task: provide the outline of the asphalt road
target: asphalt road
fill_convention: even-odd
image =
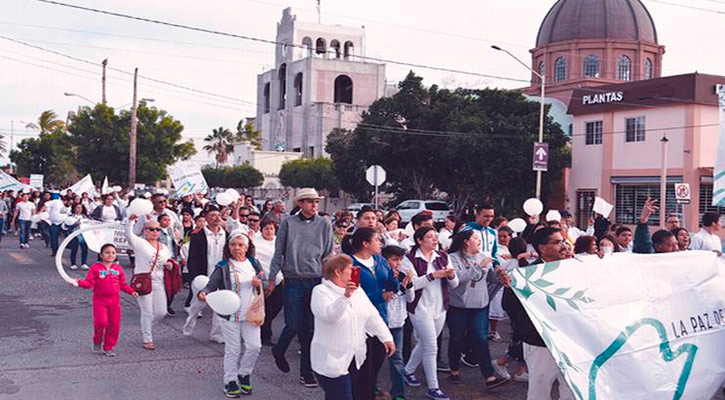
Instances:
[[[206,309],[191,338],[183,336],[180,331],[186,315],[183,311],[183,296],[178,294],[173,306],[179,312],[176,317],[168,317],[155,326],[154,335],[157,351],[142,350],[138,306],[132,297],[122,294],[123,313],[120,338],[115,359],[91,353],[92,324],[91,291],[74,288],[64,282],[57,273],[49,251],[39,239],[32,241],[30,249],[19,249],[17,237],[5,235],[0,246],[0,399],[74,399],[136,399],[140,400],[185,399],[222,399],[222,369],[223,346],[209,341],[208,336],[211,312]],[[276,369],[268,347],[264,347],[252,377],[254,392],[250,398],[284,399],[323,399],[322,389],[309,389],[299,385],[297,373],[299,363],[294,343],[287,354],[293,370],[287,375]],[[445,372],[438,375],[443,389],[452,399],[499,399],[504,400],[525,399],[526,384],[513,382],[492,391],[484,390],[478,369],[463,368],[461,385],[447,384]],[[384,390],[390,388],[387,362],[380,374],[379,384]],[[425,391],[419,387],[409,390],[409,399],[425,399]],[[492,344],[492,356],[504,353],[507,341]],[[281,314],[275,321],[275,340],[284,323]],[[67,271],[73,276],[82,277],[85,271]],[[503,325],[503,336],[508,338],[508,325]],[[421,369],[417,375],[423,380],[423,373]],[[132,272],[126,268],[127,279]],[[88,260],[96,259],[92,253]]]

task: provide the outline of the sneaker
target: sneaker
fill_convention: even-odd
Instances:
[[[398,396],[393,399],[391,400],[405,400],[405,397],[401,396]]]
[[[492,389],[502,385],[510,381],[510,379],[501,377],[495,376],[495,379],[488,381],[490,380],[485,380],[485,387],[488,389]]]
[[[95,353],[101,353],[102,349],[101,344],[95,344],[95,342],[92,346],[92,352]]]
[[[264,346],[270,346],[270,347],[275,345],[275,343],[269,338],[265,338],[261,340],[261,344]]]
[[[450,400],[448,396],[443,393],[440,389],[436,388],[437,389],[429,389],[427,392],[427,397],[431,399],[440,400]]]
[[[414,374],[404,374],[404,377],[408,386],[415,387],[420,387],[422,383],[418,380]]]
[[[167,310],[168,315],[172,316],[172,317],[176,315],[176,313],[174,309],[170,307],[168,307]]]
[[[186,307],[185,305],[184,310],[187,314],[190,314],[190,307]]]
[[[115,357],[116,355],[115,351],[112,349],[108,349],[110,350],[104,350],[103,352],[106,357]]]
[[[519,382],[528,382],[528,373],[526,372],[524,372],[518,375],[514,375],[513,380]]]
[[[492,362],[492,366],[496,374],[501,377],[505,379],[511,379],[511,376],[508,371],[506,367],[506,365],[499,365],[495,360],[493,361]]]
[[[278,369],[282,372],[287,373],[290,371],[290,367],[284,355],[285,354],[278,354],[274,346],[272,349],[272,354],[275,360],[275,363]]]
[[[502,339],[500,335],[497,331],[491,331],[489,334],[488,339],[494,341],[499,341]]]
[[[89,266],[85,264],[84,263],[81,267],[81,269],[85,270],[89,270]]]
[[[437,371],[440,372],[449,372],[451,371],[450,366],[446,363],[441,361],[437,363]]]
[[[71,265],[70,268],[72,270],[76,270],[79,268],[75,265]]]
[[[224,340],[223,337],[216,336],[214,337],[210,337],[210,341],[215,342],[220,344],[224,344]]]
[[[311,375],[307,376],[300,376],[300,381],[304,386],[309,388],[313,388],[318,386],[316,379]]]
[[[226,397],[231,398],[239,398],[241,395],[241,391],[236,381],[231,381],[225,385],[223,390]]]
[[[462,382],[460,375],[461,374],[453,375],[455,374],[450,374],[447,379],[448,382],[454,384],[461,384]]]
[[[239,383],[240,390],[243,395],[247,395],[252,394],[252,387],[250,381],[250,375],[238,375]]]
[[[478,363],[472,360],[470,360],[466,357],[469,357],[465,354],[461,356],[461,363],[467,367],[473,368],[477,368],[479,365]]]

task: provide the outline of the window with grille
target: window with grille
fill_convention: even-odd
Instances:
[[[646,60],[645,58],[644,69],[644,79],[652,79],[653,77],[653,63],[651,59],[647,58]]]
[[[631,60],[627,55],[623,55],[618,59],[617,66],[617,79],[623,81],[627,81],[631,80]]]
[[[597,56],[593,55],[589,55],[584,58],[583,64],[583,68],[584,76],[589,77],[599,77],[599,60]]]
[[[699,191],[699,214],[697,223],[699,224],[702,219],[703,214],[707,212],[715,212],[719,214],[725,214],[725,207],[712,206],[713,188],[713,184],[709,184],[701,183]]]
[[[555,81],[563,81],[567,79],[567,65],[565,57],[558,57],[555,62],[555,68],[554,75]]]
[[[626,142],[641,142],[645,141],[645,117],[640,115],[639,117],[631,118],[626,118]]]
[[[591,215],[592,210],[594,201],[596,196],[596,190],[577,190],[576,195],[576,223],[580,229],[585,230],[588,226],[588,220]]]
[[[656,200],[660,199],[660,184],[631,185],[622,185],[620,184],[616,186],[616,196],[615,209],[616,215],[615,222],[622,224],[636,224],[639,220],[640,214],[645,201],[648,197]],[[666,193],[666,214],[677,213],[677,207],[674,188],[673,184],[667,184]],[[659,225],[659,213],[655,213],[649,219],[649,225]]]
[[[586,123],[586,127],[585,144],[588,145],[595,145],[602,144],[602,133],[603,121],[594,121]]]
[[[545,65],[543,61],[540,61],[538,65],[538,71],[539,75],[544,76],[545,76]]]

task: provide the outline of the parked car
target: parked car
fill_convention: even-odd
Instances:
[[[451,211],[447,203],[443,201],[431,200],[407,200],[400,203],[395,209],[401,214],[401,223],[409,223],[412,217],[421,212],[427,210],[432,212],[434,222],[439,223],[444,222],[445,218],[451,213]]]
[[[366,207],[375,208],[374,204],[370,203],[354,203],[349,205],[345,208],[345,211],[353,212],[351,213],[355,214],[360,211],[363,207]]]

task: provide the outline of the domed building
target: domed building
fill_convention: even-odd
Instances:
[[[533,69],[546,77],[547,97],[551,96],[567,103],[573,89],[655,78],[660,77],[664,47],[658,43],[657,31],[653,19],[640,0],[558,0],[546,15],[539,29],[535,48],[531,50]],[[532,74],[532,85],[526,92],[535,96],[540,89],[540,79]]]

